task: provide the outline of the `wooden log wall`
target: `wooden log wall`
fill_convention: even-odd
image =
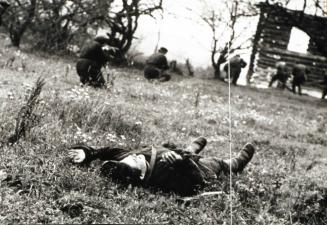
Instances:
[[[323,75],[327,69],[327,58],[323,56],[324,53],[319,52],[319,48],[315,42],[311,39],[321,40],[325,38],[327,39],[327,31],[325,36],[321,29],[322,19],[325,19],[327,24],[327,18],[319,18],[318,23],[316,17],[308,15],[300,20],[300,16],[299,11],[286,10],[286,9],[281,10],[279,6],[261,4],[259,6],[263,14],[260,18],[258,26],[260,29],[260,36],[258,43],[254,43],[257,47],[254,59],[254,69],[255,73],[260,74],[259,80],[265,80],[270,79],[271,74],[275,68],[276,62],[281,61],[285,61],[290,71],[292,71],[293,65],[298,63],[306,65],[311,72],[308,76],[308,82],[321,80]],[[311,33],[309,35],[311,38],[308,48],[308,54],[304,54],[288,51],[287,48],[289,41],[292,27],[296,27],[300,29],[306,27],[306,24],[310,26],[306,31]],[[302,24],[298,21],[304,21],[305,24]]]

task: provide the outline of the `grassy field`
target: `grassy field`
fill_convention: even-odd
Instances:
[[[135,187],[123,187],[99,176],[99,161],[86,168],[80,168],[69,163],[67,159],[67,149],[70,145],[83,142],[93,146],[117,146],[134,148],[141,144],[161,143],[165,141],[171,141],[183,146],[196,137],[202,135],[208,138],[208,146],[202,155],[229,157],[228,110],[228,85],[220,82],[206,79],[174,77],[172,81],[165,83],[147,82],[143,77],[141,71],[129,69],[111,69],[112,85],[106,91],[80,87],[72,59],[64,59],[36,54],[20,53],[11,48],[1,47],[0,55],[0,138],[2,142],[0,152],[0,224],[55,223],[86,224],[90,223],[169,224],[230,224],[229,191],[228,177],[222,177],[204,191],[223,191],[221,195],[202,197],[180,204],[178,196]],[[252,162],[241,175],[233,176],[233,224],[327,224],[327,102],[307,96],[297,96],[285,91],[247,87],[232,87],[231,94],[232,128],[232,151],[235,156],[241,146],[250,141],[256,144],[257,152]],[[40,99],[26,125],[26,136],[13,145],[4,144],[14,132],[17,115],[26,102],[36,80],[40,76],[44,78],[46,83],[41,93]],[[12,65],[5,65],[13,55],[15,59]]]

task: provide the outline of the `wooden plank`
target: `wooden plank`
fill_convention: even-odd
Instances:
[[[272,16],[267,18],[266,17],[267,24],[269,23],[275,25],[282,25],[286,26],[285,25],[291,26],[295,23],[293,21],[287,18],[277,17]]]
[[[278,49],[273,47],[268,49],[267,48],[263,48],[260,50],[262,50],[269,53],[276,54],[285,55],[299,58],[312,59],[316,60],[320,62],[327,62],[327,58],[322,56],[312,55],[308,54],[296,53],[291,52],[287,50],[282,49]]]
[[[261,43],[263,44],[268,43],[277,44],[272,46],[275,48],[282,48],[278,46],[286,46],[281,49],[286,49],[288,45],[288,39],[284,39],[280,38],[281,39],[275,38],[267,38],[267,36],[264,36],[264,35],[260,37],[263,39]]]
[[[270,48],[272,46],[282,48],[287,48],[287,44],[286,43],[282,43],[281,41],[278,42],[268,41],[267,40],[263,42],[260,44],[264,47],[262,48]]]
[[[275,68],[275,62],[268,61],[263,59],[259,59],[257,62],[257,65],[263,65],[267,67]]]
[[[303,64],[310,67],[315,67],[322,70],[325,69],[327,69],[327,62],[317,62],[314,60],[305,59],[301,58],[291,57],[292,56],[274,54],[266,53],[265,51],[261,51],[259,54],[259,55],[264,57],[278,60],[272,55],[276,55],[280,56],[280,61],[285,61],[285,62],[294,64],[299,63]]]
[[[276,30],[278,30],[282,32],[290,32],[291,28],[291,26],[283,24],[278,24],[280,25],[274,24],[268,23],[270,24],[265,24],[265,26],[263,26],[263,29]]]
[[[286,31],[271,29],[263,28],[262,33],[268,36],[268,38],[274,39],[275,38],[280,38],[285,39],[285,38],[289,39],[290,33],[290,31]]]

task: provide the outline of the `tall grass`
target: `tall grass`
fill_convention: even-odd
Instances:
[[[89,167],[79,167],[71,164],[66,157],[67,150],[72,144],[83,143],[94,146],[117,146],[129,148],[136,148],[141,145],[170,141],[182,147],[196,137],[202,135],[208,137],[208,146],[202,154],[208,156],[229,157],[228,142],[228,98],[227,85],[210,80],[191,79],[178,77],[167,83],[150,83],[143,79],[140,71],[114,68],[115,79],[110,90],[97,90],[79,87],[77,76],[72,69],[67,73],[65,64],[70,62],[53,59],[39,58],[31,55],[26,61],[28,75],[24,76],[18,70],[3,68],[0,74],[2,90],[0,106],[0,137],[4,142],[15,131],[15,119],[30,93],[31,85],[40,74],[47,80],[39,97],[38,106],[32,111],[41,118],[28,132],[12,145],[2,145],[0,151],[0,224],[31,223],[88,223],[229,224],[229,189],[228,178],[221,177],[206,187],[205,191],[222,191],[223,195],[200,197],[188,203],[180,203],[179,196],[154,190],[135,187],[124,187],[98,176],[101,162],[95,162]],[[326,115],[327,110],[326,103],[309,97],[294,96],[290,93],[273,90],[259,90],[247,87],[232,87],[232,118],[233,154],[235,155],[245,142],[251,141],[257,145],[257,152],[252,162],[241,175],[233,177],[233,186],[234,224],[323,224],[327,223],[326,157],[327,138]],[[42,59],[47,66],[34,67]]]

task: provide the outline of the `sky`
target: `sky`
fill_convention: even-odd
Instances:
[[[210,56],[210,52],[212,44],[212,33],[208,25],[204,24],[201,20],[199,16],[203,11],[223,7],[224,0],[164,0],[163,11],[162,16],[158,16],[154,19],[150,17],[144,17],[140,18],[138,31],[135,36],[139,38],[135,43],[136,49],[144,53],[145,56],[152,54],[159,42],[159,47],[163,46],[169,49],[167,56],[169,60],[176,60],[184,63],[188,57],[192,64],[196,66],[206,67],[211,65]],[[241,33],[243,39],[246,40],[254,35],[259,17],[252,17],[252,18],[241,21],[238,27],[238,32]],[[287,8],[297,10],[301,10],[303,5],[303,0],[291,0]],[[247,62],[251,52],[251,48],[239,53]],[[313,0],[308,0],[308,6],[309,10],[307,12],[312,13],[312,10]],[[302,39],[297,38],[297,41],[301,43]],[[203,4],[207,1],[207,5]]]
[[[180,0],[176,1],[166,0],[164,6],[164,10],[162,17],[158,17],[157,20],[148,17],[144,17],[140,20],[138,30],[136,34],[139,39],[136,43],[137,49],[146,56],[151,55],[155,50],[157,43],[159,47],[164,46],[169,50],[167,54],[168,61],[175,60],[179,63],[185,63],[186,58],[190,60],[192,66],[206,68],[211,66],[212,33],[211,28],[200,19],[201,13],[212,10],[214,6],[224,5],[225,0]],[[258,17],[243,20],[237,27],[242,36],[241,43],[250,38],[255,34]],[[251,49],[249,48],[240,52],[236,52],[248,63],[250,59]],[[242,85],[246,85],[246,75],[248,67],[242,70],[238,83]],[[220,37],[219,40],[221,44],[226,43]],[[216,11],[222,11],[218,7]],[[227,11],[222,12],[227,14]],[[223,33],[220,31],[219,34]]]
[[[162,17],[158,17],[157,20],[147,17],[143,17],[140,21],[139,29],[135,35],[140,38],[137,42],[137,49],[144,53],[145,55],[149,55],[153,53],[158,42],[159,46],[163,46],[169,49],[167,56],[170,60],[175,59],[184,63],[188,57],[193,65],[206,67],[210,65],[210,54],[212,43],[212,33],[209,26],[204,23],[200,18],[202,8],[206,8],[201,1],[195,0],[180,0],[178,1],[167,1],[164,5],[164,10]],[[255,20],[252,24],[252,29],[247,32],[250,35],[255,32]],[[220,2],[219,0],[215,2]]]
[[[209,28],[195,21],[192,17],[196,17],[191,12],[187,10],[183,4],[183,0],[171,1],[163,6],[165,7],[162,17],[158,16],[156,20],[152,18],[146,17],[141,18],[136,36],[140,38],[138,42],[138,49],[148,55],[153,53],[158,42],[160,46],[165,46],[169,50],[167,57],[171,59],[175,59],[184,61],[189,57],[193,63],[199,65],[203,65],[207,64],[211,44],[211,34]],[[189,7],[195,8],[196,6],[195,1],[190,1]]]

